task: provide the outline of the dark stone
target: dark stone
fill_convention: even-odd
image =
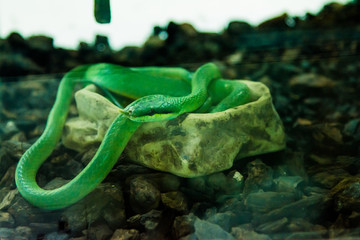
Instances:
[[[235,239],[231,234],[227,232],[218,225],[209,222],[204,220],[200,220],[199,218],[196,218],[194,222],[195,234],[198,240],[215,239],[233,240]]]
[[[343,131],[343,133],[347,136],[351,137],[358,141],[360,140],[360,119],[353,119],[351,120],[345,124]]]
[[[320,205],[321,206],[323,202],[323,197],[320,195],[312,195],[314,196],[305,197],[295,202],[288,204],[264,214],[259,215],[254,217],[252,222],[255,226],[264,223],[274,221],[286,217],[288,218],[293,217],[305,217],[305,216],[309,217],[311,214],[317,216],[321,211]]]
[[[61,213],[62,215],[61,220],[68,225],[70,231],[75,234],[80,232],[88,226],[88,224],[94,223],[103,219],[106,221],[111,221],[110,226],[114,228],[119,228],[125,222],[126,216],[125,217],[124,201],[121,189],[121,187],[117,185],[109,183],[104,183],[99,185],[99,186],[83,199],[75,204],[67,208]],[[109,213],[113,211],[113,214]]]
[[[142,176],[152,183],[154,185],[162,192],[169,192],[176,191],[179,189],[180,183],[180,178],[174,175],[166,173],[151,173],[149,174],[143,174]]]
[[[324,188],[331,189],[343,179],[351,176],[350,175],[346,170],[336,167],[329,168],[331,167],[324,169],[326,171],[322,171],[317,173],[312,176],[311,177],[311,181],[319,186],[323,187]]]
[[[286,24],[286,20],[289,16],[285,13],[284,14],[266,21],[262,23],[258,26],[259,31],[270,31],[275,29],[278,30],[286,30],[290,27]]]
[[[70,239],[69,235],[65,233],[51,232],[53,233],[46,234],[44,235],[44,239],[47,240],[66,240]]]
[[[11,228],[0,228],[0,238],[5,239],[11,239],[15,237],[15,230]]]
[[[289,192],[260,192],[256,193],[252,193],[248,194],[246,199],[245,200],[245,206],[252,212],[263,213],[268,212],[272,210],[277,209],[285,205],[296,201],[297,197],[295,193]]]
[[[149,211],[158,207],[160,201],[161,195],[160,197],[160,192],[156,187],[143,177],[142,176],[138,176],[129,180],[130,194],[130,203],[133,210],[137,213],[145,213]]]
[[[14,160],[11,158],[10,157],[6,150],[2,147],[0,147],[0,176],[3,176],[6,172],[9,167],[13,164],[14,164]]]
[[[164,226],[159,225],[162,220],[162,216],[163,212],[158,210],[152,210],[142,215],[138,214],[133,216],[127,219],[128,225],[132,228],[141,228],[147,230],[145,231],[155,232],[153,231],[160,228]],[[168,223],[163,222],[165,227]]]
[[[16,236],[16,240],[24,240],[31,239],[32,235],[33,235],[32,232],[31,228],[27,226],[19,226],[17,227],[16,227],[15,231],[17,238]]]
[[[276,179],[274,179],[274,181],[276,184],[276,190],[279,192],[291,192],[298,193],[299,195],[301,194],[300,192],[302,189],[304,185],[304,180],[302,177],[298,176],[281,176]]]
[[[101,225],[90,226],[90,228],[86,230],[86,234],[89,239],[100,240],[110,239],[108,238],[113,235],[113,232],[107,225],[103,224],[99,224]]]
[[[253,31],[253,29],[251,25],[245,22],[239,21],[234,21],[230,22],[226,30],[226,34],[227,33],[230,35],[239,35]]]
[[[27,39],[30,49],[35,50],[38,52],[50,52],[54,49],[53,42],[54,40],[51,38],[46,36],[42,36],[38,35],[40,36],[32,36]]]
[[[247,164],[248,176],[246,180],[245,179],[244,193],[246,194],[259,191],[259,190],[268,191],[272,189],[274,185],[273,180],[273,170],[268,166],[261,161],[262,160],[257,159],[257,160],[250,162]]]
[[[311,239],[324,239],[324,238],[323,234],[316,232],[296,232],[288,235],[285,239],[286,240],[294,240]]]
[[[242,225],[237,227],[232,228],[231,233],[236,239],[249,239],[266,240],[271,240],[272,238],[265,234],[261,234],[256,232],[246,225]]]
[[[135,229],[117,229],[113,234],[110,240],[138,240],[140,237],[139,231]]]
[[[331,190],[330,194],[330,198],[333,199],[336,212],[337,211],[360,211],[360,177],[356,176],[352,177],[349,177],[345,178],[340,182]]]
[[[9,213],[5,212],[0,212],[0,227],[3,228],[9,228],[13,227],[15,223],[14,219]]]
[[[163,193],[162,192],[161,197],[162,202],[165,206],[180,212],[186,212],[188,209],[188,205],[186,197],[182,192],[178,191],[174,191],[172,192]]]
[[[57,219],[59,218],[59,214],[56,212],[51,212],[45,211],[33,206],[24,199],[17,191],[16,189],[8,193],[11,194],[16,193],[12,197],[8,197],[11,195],[8,195],[7,199],[9,200],[8,204],[8,212],[12,215],[15,220],[17,226],[26,226],[30,223],[40,223],[38,224],[45,223],[50,224],[54,223],[56,226]],[[4,199],[2,203],[4,203]]]
[[[16,32],[12,32],[7,38],[7,41],[13,50],[17,52],[23,52],[27,50],[28,46],[28,45],[26,41],[20,34]]]
[[[308,221],[304,219],[300,218],[292,218],[289,223],[287,227],[291,232],[300,232],[302,231],[307,232],[313,229],[314,228],[313,224],[312,224]]]
[[[37,124],[35,121],[29,120],[16,120],[15,123],[19,130],[26,132],[29,132],[35,128]]]
[[[195,216],[192,214],[187,215],[177,216],[174,220],[172,228],[172,231],[174,239],[179,239],[190,234],[194,233],[195,229],[194,228],[194,224]]]
[[[206,216],[206,221],[219,225],[221,228],[228,232],[230,232],[232,227],[234,227],[239,224],[236,214],[230,211],[225,212],[212,214],[209,214],[209,216]]]
[[[33,234],[37,236],[39,236],[49,234],[58,230],[58,224],[54,222],[55,223],[48,223],[44,222],[40,223],[36,222],[30,222],[28,226],[30,227]]]
[[[275,233],[283,230],[288,222],[289,220],[285,217],[278,220],[270,222],[265,223],[258,226],[257,226],[255,230],[260,233],[267,233],[265,234]]]

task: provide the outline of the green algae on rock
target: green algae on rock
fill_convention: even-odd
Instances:
[[[173,120],[145,123],[135,132],[125,149],[128,156],[131,161],[144,165],[150,168],[171,173],[183,177],[193,177],[205,175],[231,168],[235,160],[250,156],[281,150],[285,147],[285,135],[282,123],[272,103],[272,99],[268,88],[263,83],[242,80],[249,88],[251,92],[251,102],[218,113],[196,113],[184,114]],[[119,109],[104,97],[96,92],[96,88],[91,85],[78,91],[75,95],[79,116],[68,120],[65,126],[63,142],[66,147],[79,151],[83,151],[93,145],[101,142],[109,126],[119,113]]]

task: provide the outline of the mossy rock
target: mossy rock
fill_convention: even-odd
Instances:
[[[173,120],[147,123],[142,124],[132,137],[125,149],[128,156],[131,161],[144,165],[150,168],[172,173],[184,177],[193,177],[205,175],[228,169],[233,165],[234,160],[242,158],[282,150],[285,146],[285,135],[282,123],[272,104],[272,99],[268,88],[260,82],[243,81],[250,88],[252,101],[246,104],[235,107],[222,112],[201,114],[195,113],[184,114]],[[79,91],[75,95],[79,116],[68,120],[65,126],[63,142],[66,147],[79,151],[83,151],[93,145],[101,142],[108,128],[119,113],[118,108],[101,95],[96,92],[96,88],[91,85]]]

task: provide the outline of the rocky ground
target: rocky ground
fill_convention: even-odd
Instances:
[[[283,15],[265,22],[256,28],[244,22],[231,22],[222,33],[200,33],[188,24],[169,23],[167,27],[155,27],[153,34],[141,47],[126,47],[118,52],[110,48],[106,37],[98,36],[94,44],[80,43],[79,48],[72,51],[55,47],[51,38],[40,36],[24,39],[20,34],[14,33],[0,40],[0,177],[0,239],[213,239],[357,239],[360,235],[360,81],[360,34],[359,1],[347,5],[329,4],[316,16],[309,14],[302,18]],[[185,179],[170,174],[158,172],[121,160],[107,178],[95,191],[79,203],[60,211],[45,211],[32,207],[19,195],[14,182],[14,169],[21,155],[40,135],[44,127],[48,113],[53,103],[58,83],[63,73],[76,66],[85,63],[108,62],[129,66],[159,65],[166,66],[179,66],[192,70],[209,61],[215,62],[221,67],[224,77],[231,79],[249,79],[265,83],[272,92],[274,104],[283,122],[287,136],[287,147],[284,151],[238,160],[232,169],[201,178]],[[96,148],[82,154],[66,149],[60,143],[50,158],[42,167],[38,175],[39,184],[48,188],[53,188],[76,176],[91,158]]]

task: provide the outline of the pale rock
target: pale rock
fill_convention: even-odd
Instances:
[[[282,150],[285,146],[285,135],[282,123],[272,103],[272,99],[268,88],[261,82],[243,81],[250,88],[252,101],[246,104],[235,107],[222,112],[201,114],[197,113],[184,114],[173,120],[146,123],[142,124],[132,137],[125,149],[131,161],[141,164],[150,168],[171,173],[183,177],[193,177],[205,175],[228,169],[233,165],[234,161],[245,157]],[[76,92],[75,97],[79,116],[68,120],[65,126],[63,142],[66,147],[79,151],[83,151],[94,145],[101,142],[108,128],[119,113],[119,109],[104,97],[97,93],[94,86],[90,85],[85,88]]]

